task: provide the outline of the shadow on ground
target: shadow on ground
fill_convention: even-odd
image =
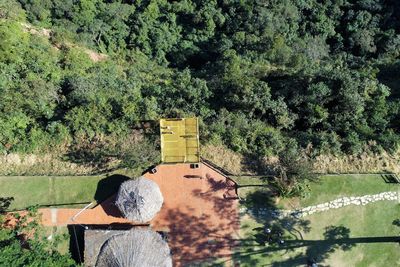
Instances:
[[[358,244],[363,243],[400,243],[400,236],[368,237],[350,237],[350,229],[340,225],[332,225],[325,227],[322,240],[305,240],[302,234],[311,232],[310,221],[303,218],[297,218],[293,216],[289,216],[282,218],[277,218],[270,214],[266,214],[259,211],[264,209],[276,210],[277,208],[273,195],[265,187],[251,193],[243,200],[242,205],[253,212],[245,216],[249,216],[262,226],[253,228],[250,224],[246,225],[242,225],[242,230],[248,233],[239,240],[240,244],[240,248],[234,255],[234,261],[240,265],[249,266],[261,266],[263,259],[274,256],[274,262],[267,266],[279,267],[280,266],[311,266],[313,262],[321,266],[328,266],[323,264],[325,260],[329,258],[331,254],[338,250],[349,251]],[[394,225],[400,225],[400,221],[396,220],[391,223]],[[295,251],[300,248],[304,248],[303,252],[296,253]],[[287,258],[289,251],[294,256]]]
[[[398,175],[392,174],[383,174],[385,175],[381,175],[382,179],[386,182],[384,183],[389,183],[396,184],[400,183],[400,178],[396,176]]]
[[[180,207],[168,208],[162,214],[162,219],[173,257],[174,265],[181,266],[213,266],[215,261],[225,258],[230,257],[232,251],[238,243],[234,235],[239,229],[239,220],[237,208],[237,197],[235,197],[235,185],[230,179],[221,179],[221,176],[213,174],[213,172],[207,172],[202,177],[204,182],[203,186],[189,191],[188,200],[198,204],[200,206],[193,205],[193,203],[183,204]]]
[[[78,264],[83,263],[84,259],[84,227],[79,225],[68,225],[68,231],[70,238],[69,247],[69,251],[71,254],[71,256]]]
[[[87,144],[80,147],[72,147],[64,156],[65,161],[74,163],[82,165],[90,166],[96,173],[102,173],[106,172],[111,171],[108,167],[109,163],[113,160],[113,157],[109,156],[105,150],[105,149],[92,144]]]
[[[2,214],[6,212],[14,199],[13,197],[0,197],[0,214]]]
[[[98,204],[99,204],[113,195],[117,193],[119,188],[122,183],[130,179],[129,177],[123,175],[115,174],[114,175],[108,176],[105,178],[100,180],[98,183],[94,198]]]

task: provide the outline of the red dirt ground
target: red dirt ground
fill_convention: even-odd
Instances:
[[[239,227],[238,204],[234,182],[202,162],[199,169],[192,169],[189,164],[167,164],[159,165],[155,174],[147,173],[143,176],[156,182],[159,186],[164,198],[164,203],[160,211],[150,223],[154,230],[168,232],[168,242],[173,254],[174,266],[181,266],[189,262],[201,262],[218,258],[229,258],[233,247],[237,244],[234,240],[238,235]],[[77,216],[75,216],[81,209],[41,209],[42,217],[42,223],[47,226],[74,224],[91,225],[98,224],[105,225],[123,223],[135,224],[123,218],[113,203],[115,196],[92,209],[87,209]]]
[[[234,237],[238,236],[239,227],[238,204],[233,182],[206,165],[202,163],[199,169],[191,169],[189,164],[161,165],[157,167],[157,173],[153,174],[148,173],[144,176],[153,180],[159,185],[164,198],[164,203],[162,209],[151,222],[151,226],[157,230],[164,230],[168,232],[169,244],[173,254],[174,265],[179,266],[187,262],[200,261],[213,258],[229,257],[235,244]]]

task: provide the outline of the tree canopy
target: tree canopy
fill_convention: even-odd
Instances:
[[[202,118],[202,140],[221,143],[236,151],[261,157],[280,154],[290,142],[295,142],[301,148],[312,146],[314,156],[322,153],[343,154],[360,154],[365,146],[373,144],[373,150],[396,151],[399,143],[399,96],[398,77],[400,49],[400,4],[396,1],[370,0],[349,0],[331,1],[301,0],[270,1],[250,0],[202,1],[194,0],[176,1],[154,0],[149,1],[95,0],[0,1],[0,152],[36,153],[50,151],[60,147],[73,149],[83,143],[103,148],[109,155],[115,155],[122,143],[142,121],[164,117],[198,116]],[[38,29],[49,28],[50,34],[30,34],[26,27],[29,23]],[[106,53],[108,58],[94,61],[89,55],[96,52]],[[145,142],[156,144],[155,136],[147,135]]]
[[[54,236],[52,241],[47,240],[43,234],[43,229],[38,222],[38,216],[35,208],[30,208],[28,212],[23,214],[19,214],[17,213],[5,215],[5,211],[13,199],[1,197],[0,202],[0,266],[47,266],[77,266],[75,262],[70,256],[69,254],[63,255],[56,250],[57,244],[60,240],[60,236]],[[14,223],[9,224],[10,221]]]

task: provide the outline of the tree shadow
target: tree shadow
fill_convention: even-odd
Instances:
[[[397,63],[386,64],[382,64],[379,66],[379,70],[380,70],[377,76],[378,80],[382,83],[391,88],[391,93],[389,97],[391,99],[396,99],[400,98],[400,88],[398,80],[398,73],[400,69],[400,62],[395,62]]]
[[[227,189],[229,186],[226,180],[217,180],[209,174],[206,174],[206,178],[208,183],[213,191],[217,191]],[[232,186],[234,186],[233,184]]]
[[[98,204],[99,204],[109,198],[113,195],[117,193],[119,188],[122,183],[132,178],[126,176],[117,174],[114,174],[102,179],[98,182],[97,188],[95,193],[94,198]]]
[[[318,266],[324,266],[320,264],[331,254],[338,249],[347,250],[351,249],[355,244],[349,241],[350,230],[342,226],[330,226],[325,229],[324,236],[324,240],[304,240],[303,234],[311,231],[310,221],[296,216],[296,214],[285,214],[277,207],[274,194],[271,191],[261,187],[260,190],[249,193],[243,201],[242,204],[247,210],[246,214],[262,226],[256,227],[252,227],[250,223],[247,228],[243,225],[242,230],[248,233],[239,239],[240,247],[234,255],[234,261],[241,264],[249,265],[257,265],[261,264],[262,258],[280,254],[283,256],[289,252],[296,253],[296,249],[306,247],[305,252],[296,254],[288,259],[273,262],[270,266],[311,266],[312,263],[318,262]],[[348,242],[341,241],[346,239]]]
[[[248,209],[253,209],[256,213],[258,209],[268,208],[266,209],[277,209],[274,199],[274,193],[270,190],[267,188],[258,190],[255,191],[250,193],[245,197],[247,198],[242,199],[241,204],[245,206]]]
[[[219,258],[229,256],[230,254],[230,250],[237,244],[236,240],[232,237],[230,229],[231,225],[227,223],[216,222],[214,217],[208,214],[198,215],[188,213],[179,209],[170,209],[166,218],[166,220],[173,222],[169,225],[168,236],[168,242],[170,245],[175,264],[187,265],[206,264],[210,265]]]
[[[108,155],[108,152],[104,148],[100,148],[90,144],[81,147],[75,148],[71,148],[64,156],[65,160],[74,163],[89,166],[93,168],[98,173],[107,171],[111,171],[107,167],[110,162],[115,158]]]
[[[274,262],[271,266],[293,266],[297,263],[306,265],[310,265],[310,263],[316,263],[320,266],[329,266],[327,265],[322,265],[323,261],[329,258],[329,256],[337,250],[348,251],[358,244],[365,243],[400,243],[400,237],[396,236],[372,237],[363,237],[349,238],[348,236],[349,230],[342,226],[330,226],[326,228],[324,235],[325,240],[305,240],[297,241],[299,240],[288,241],[286,246],[282,249],[288,248],[292,249],[304,247],[307,247],[306,252],[297,254],[297,255],[286,260],[278,262]]]
[[[244,162],[243,160],[244,170],[245,172],[249,172],[249,175],[245,175],[250,177],[252,173],[266,175],[273,175],[276,173],[274,169],[274,165],[271,165],[265,162],[260,156],[255,153],[251,154],[252,153],[246,153],[244,156]]]
[[[264,220],[263,226],[259,227],[253,228],[253,235],[241,240],[241,245],[242,249],[235,255],[237,261],[251,265],[259,263],[260,259],[255,255],[261,255],[267,257],[281,253],[282,256],[290,252],[294,252],[300,248],[305,248],[305,252],[300,252],[289,258],[279,261],[274,261],[270,266],[278,267],[279,266],[311,266],[315,263],[319,266],[328,266],[323,264],[336,250],[348,251],[358,244],[363,243],[400,243],[400,236],[362,237],[350,237],[350,229],[341,225],[337,226],[330,225],[324,228],[323,240],[305,240],[301,234],[311,231],[309,221],[292,216],[288,216],[281,218],[271,218],[268,216]],[[280,236],[276,236],[271,239],[271,235],[264,232],[267,226],[272,233],[282,231],[284,233]],[[395,225],[400,225],[400,221],[396,220],[391,223]],[[257,222],[263,222],[262,218],[257,218]],[[276,242],[282,240],[282,243]]]
[[[250,259],[250,263],[254,263],[254,258],[252,261],[250,257],[257,254],[261,254],[267,256],[281,252],[285,254],[290,251],[293,251],[298,248],[307,247],[305,253],[299,253],[287,259],[280,261],[276,261],[271,264],[271,266],[311,266],[312,263],[318,263],[318,266],[323,266],[322,263],[333,253],[337,250],[340,249],[344,251],[348,251],[359,242],[364,241],[356,238],[349,238],[350,231],[348,228],[341,226],[329,226],[325,228],[324,236],[324,240],[305,240],[298,236],[294,237],[283,234],[281,238],[283,242],[279,243],[274,240],[272,241],[266,241],[261,248],[255,251],[248,250],[248,251],[236,256],[240,258],[242,264],[244,259]],[[260,236],[265,236],[267,239],[267,234],[258,232],[255,236],[256,239],[260,239]],[[283,230],[289,232],[292,230],[282,227]],[[272,228],[272,232],[277,231]]]
[[[0,214],[3,214],[8,211],[9,206],[10,208],[11,203],[14,199],[13,197],[0,197]]]
[[[305,254],[308,260],[312,260],[318,262],[322,262],[329,257],[332,253],[339,249],[343,251],[347,251],[351,249],[356,243],[341,243],[337,240],[344,239],[349,239],[350,233],[350,229],[343,226],[329,226],[325,228],[324,237],[324,241],[317,242],[317,243],[308,247]]]
[[[196,197],[201,199],[204,203],[208,203],[212,204],[212,213],[220,220],[226,220],[232,222],[232,224],[238,223],[238,216],[235,204],[235,202],[238,198],[236,194],[236,184],[232,183],[231,179],[219,180],[210,175],[211,174],[206,174],[207,184],[208,182],[209,189],[208,191],[204,191],[200,189],[196,189],[192,191],[192,195]]]
[[[235,196],[235,183],[223,176],[217,175],[212,171],[204,174],[202,185],[204,186],[189,191],[188,201],[192,201],[195,205],[190,204],[164,210],[161,219],[164,224],[162,227],[166,233],[173,257],[174,265],[183,266],[224,266],[215,262],[222,258],[230,257],[233,249],[237,246],[238,242],[234,235],[239,231],[239,219],[237,207],[237,198],[226,198],[226,195]]]

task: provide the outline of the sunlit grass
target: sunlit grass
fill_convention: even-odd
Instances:
[[[319,265],[340,266],[400,266],[399,249],[399,241],[383,243],[381,237],[393,237],[390,241],[399,238],[400,228],[393,224],[394,220],[400,218],[400,205],[395,201],[381,201],[362,206],[349,206],[310,215],[301,220],[310,227],[308,232],[299,227],[286,233],[287,245],[280,247],[276,245],[271,247],[265,246],[256,241],[256,236],[262,234],[262,229],[271,218],[260,219],[247,214],[241,217],[241,234],[242,244],[235,259],[242,266],[305,266],[308,259],[315,257]],[[324,176],[319,183],[311,184],[311,192],[309,196],[302,199],[280,200],[278,206],[294,203],[298,206],[314,205],[344,196],[358,196],[388,191],[396,191],[400,185],[385,183],[380,175],[338,175],[336,176]],[[342,238],[348,247],[346,251],[333,240],[325,240],[324,234],[330,226],[348,231],[348,236],[336,238]],[[248,187],[241,197],[245,197],[259,190],[267,191],[263,187]],[[296,241],[288,241],[296,238],[308,240],[305,245]],[[257,184],[256,179],[246,180],[240,181],[249,184]],[[293,249],[287,249],[288,244],[301,244]],[[271,200],[264,200],[263,203],[271,203]],[[275,223],[283,225],[282,221],[275,221]],[[260,204],[263,200],[257,199]],[[293,221],[299,221],[293,217]]]
[[[9,210],[15,210],[24,209],[29,206],[38,205],[51,205],[63,207],[81,207],[83,203],[87,203],[95,201],[96,192],[104,198],[108,196],[111,192],[107,192],[119,187],[117,183],[114,187],[111,182],[107,184],[107,188],[99,188],[99,181],[107,177],[106,175],[101,175],[97,176],[58,176],[54,177],[50,176],[10,176],[0,177],[0,197],[13,197],[14,199],[11,203]]]

